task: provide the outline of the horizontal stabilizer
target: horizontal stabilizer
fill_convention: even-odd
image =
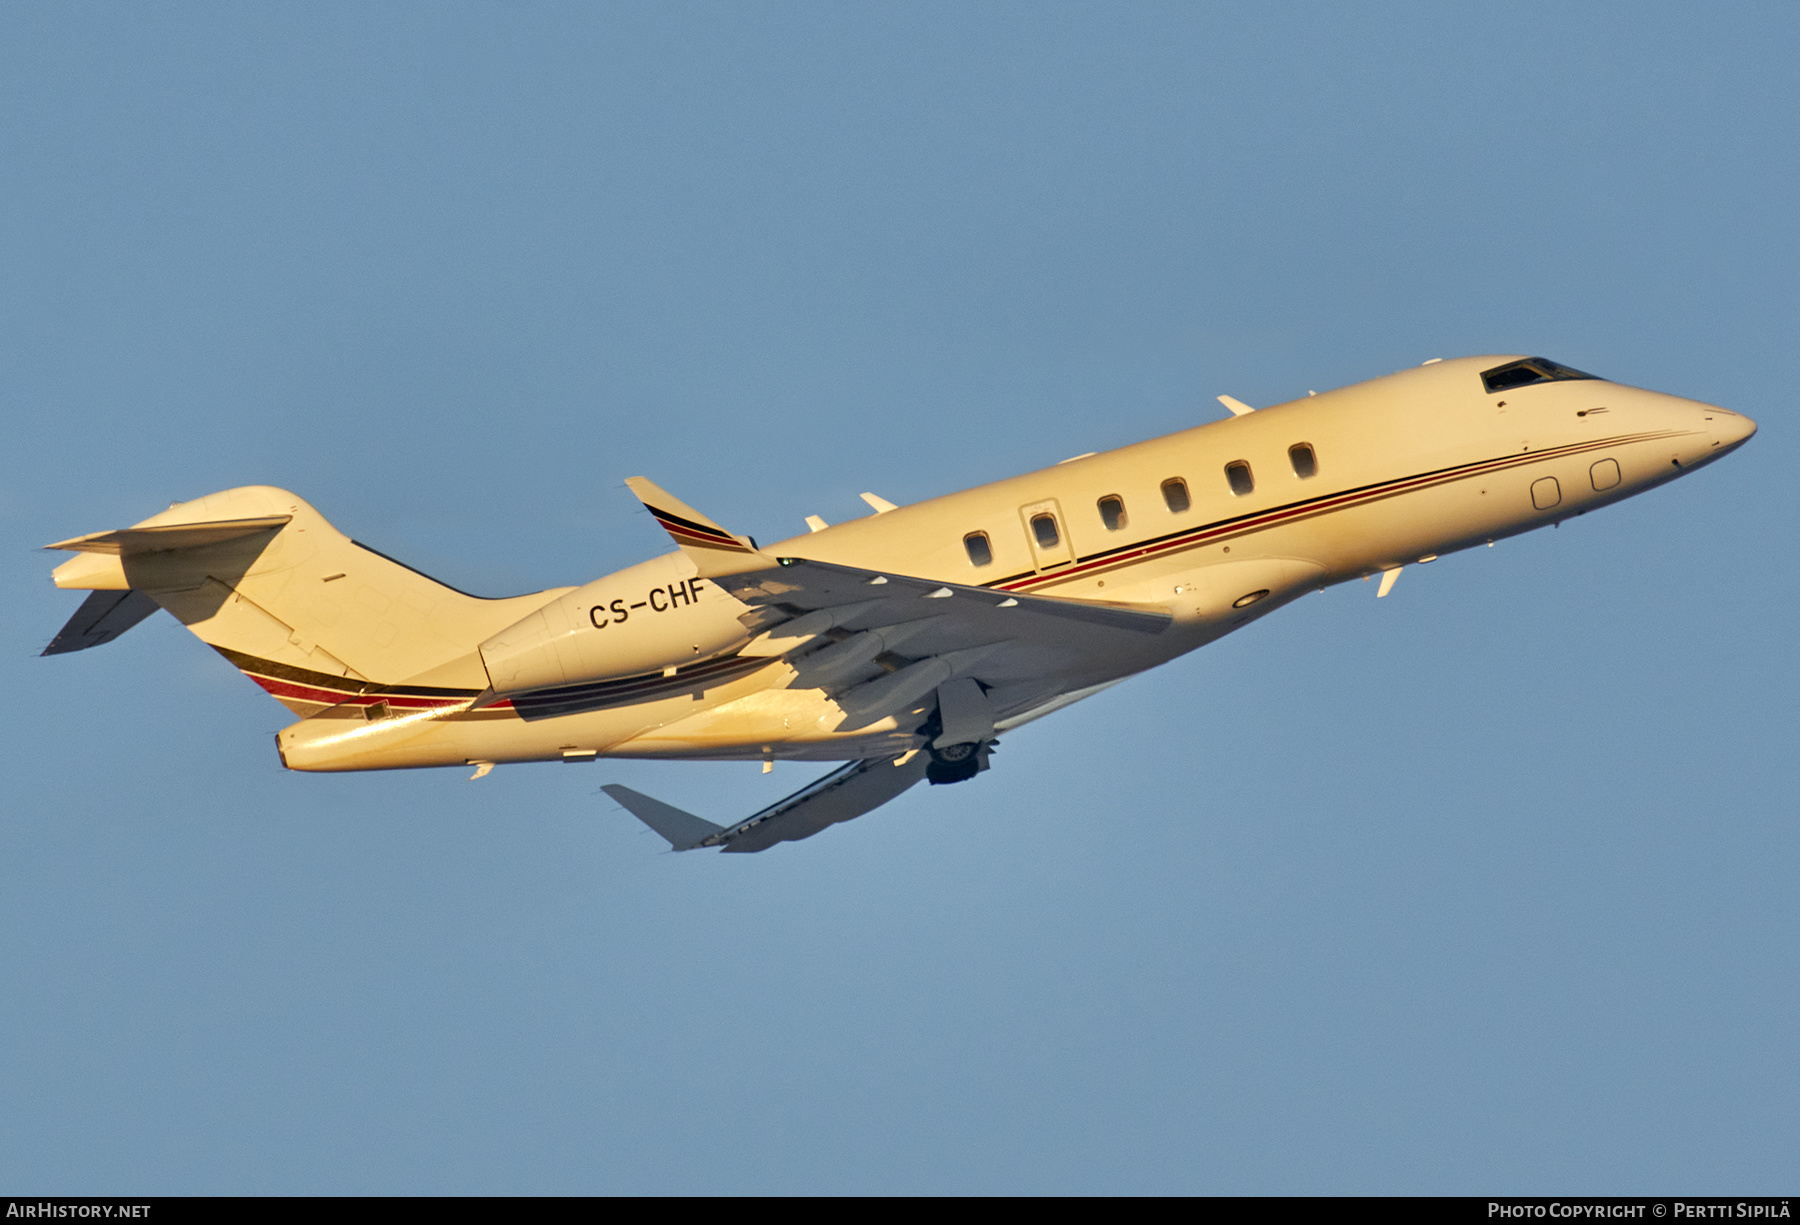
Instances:
[[[680,851],[692,849],[709,838],[722,832],[723,827],[621,785],[603,785],[602,790],[670,843],[673,850]]]
[[[52,550],[118,555],[161,551],[215,544],[281,528],[292,520],[291,514],[199,523],[188,523],[129,528],[80,536],[45,546]]]
[[[141,592],[128,590],[98,590],[91,593],[41,654],[46,656],[84,650],[112,641],[153,614],[160,607],[148,596]]]

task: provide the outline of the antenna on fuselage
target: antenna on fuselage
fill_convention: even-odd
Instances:
[[[1253,407],[1229,395],[1219,395],[1216,399],[1235,416],[1241,416],[1256,411]]]

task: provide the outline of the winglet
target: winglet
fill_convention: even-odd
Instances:
[[[723,827],[621,785],[602,785],[602,790],[670,843],[673,850],[680,851],[693,849],[705,840],[722,831]]]
[[[715,577],[773,568],[779,564],[776,559],[759,551],[750,538],[733,535],[712,520],[643,477],[629,477],[626,482],[629,487],[688,557],[696,563],[700,577]]]

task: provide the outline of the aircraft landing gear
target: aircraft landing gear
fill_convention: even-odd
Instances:
[[[928,747],[930,759],[926,772],[926,780],[933,785],[946,785],[971,779],[987,766],[988,745],[970,742],[951,745],[942,748]]]

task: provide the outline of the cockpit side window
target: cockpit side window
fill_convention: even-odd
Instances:
[[[1540,357],[1533,357],[1510,363],[1484,371],[1481,376],[1486,390],[1492,393],[1544,382],[1557,381],[1592,380],[1598,377]]]

